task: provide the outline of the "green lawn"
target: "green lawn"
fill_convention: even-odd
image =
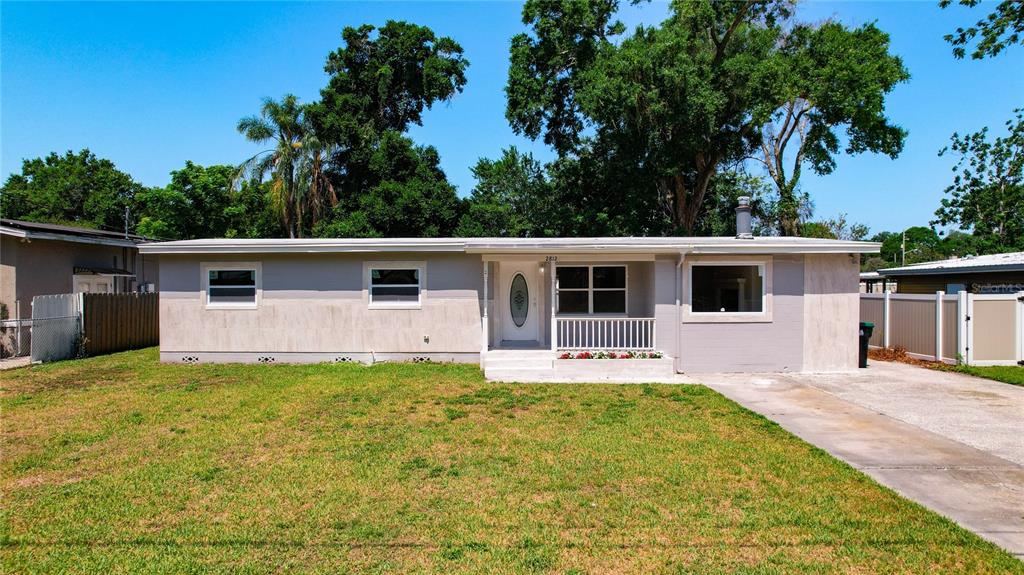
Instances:
[[[1014,385],[1019,385],[1024,386],[1024,367],[1018,366],[974,366],[960,365],[958,366],[942,366],[941,369],[963,373],[994,380]]]
[[[618,573],[622,572],[869,573],[1024,573],[1024,565],[965,530],[875,484],[872,480],[702,386],[502,385],[486,383],[475,366],[427,365],[206,366],[160,365],[153,349],[2,373],[0,399],[2,444],[3,572],[131,573],[136,572],[377,572]]]

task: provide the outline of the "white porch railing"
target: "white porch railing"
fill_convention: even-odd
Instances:
[[[556,322],[557,350],[654,350],[656,345],[655,334],[655,318],[591,318],[555,317]]]

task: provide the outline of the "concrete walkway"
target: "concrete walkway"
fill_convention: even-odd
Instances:
[[[849,375],[773,374],[767,375],[733,374],[701,376],[705,384],[747,408],[772,419],[792,433],[842,459],[898,493],[948,517],[1024,560],[1024,467],[1015,462],[1024,441],[1024,406],[1024,389],[972,377],[934,372],[925,368],[874,362],[870,369]]]

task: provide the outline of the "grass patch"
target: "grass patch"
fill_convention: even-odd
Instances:
[[[943,365],[938,369],[957,372],[1020,386],[1024,386],[1024,367],[1020,366],[971,366],[965,365],[949,366]]]
[[[765,419],[700,386],[508,385],[486,383],[476,366],[434,365],[187,366],[159,364],[154,349],[29,368],[3,375],[0,393],[2,529],[0,536],[3,572],[275,572],[737,573],[1023,573],[1024,564],[945,519],[903,499]]]

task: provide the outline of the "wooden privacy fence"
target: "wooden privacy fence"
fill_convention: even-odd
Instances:
[[[82,293],[82,334],[84,338],[85,353],[90,356],[157,345],[159,341],[159,302],[157,293],[132,293],[118,294]]]
[[[1024,292],[1013,294],[976,294],[962,292],[951,296],[940,291],[932,295],[902,294],[860,294],[860,320],[876,324],[869,345],[875,347],[893,348],[902,347],[913,357],[951,363],[965,363],[971,365],[1011,365],[1024,363]]]

